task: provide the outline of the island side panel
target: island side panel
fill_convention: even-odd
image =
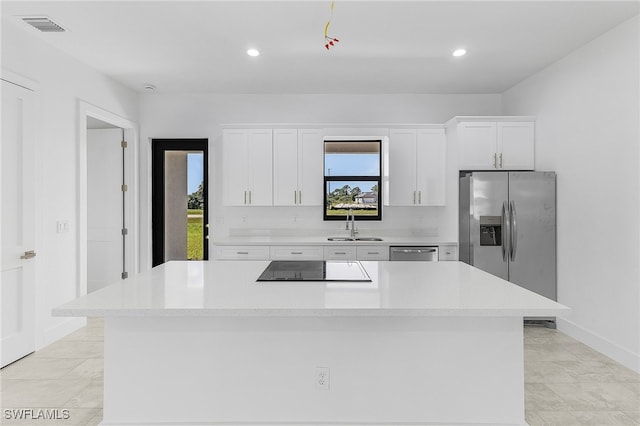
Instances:
[[[297,424],[313,422],[332,424],[357,423],[363,424],[432,423],[463,424],[524,424],[523,330],[521,317],[307,317],[300,318],[252,317],[221,318],[201,317],[109,318],[105,319],[105,381],[103,426],[131,424],[182,424],[240,422],[244,424]],[[329,390],[317,389],[316,367],[329,367]]]

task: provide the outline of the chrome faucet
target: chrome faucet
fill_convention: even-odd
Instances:
[[[345,231],[350,229],[350,237],[355,237],[358,231],[355,228],[355,219],[354,214],[352,209],[349,209],[347,215],[345,227]],[[351,216],[351,227],[349,227],[349,216]]]

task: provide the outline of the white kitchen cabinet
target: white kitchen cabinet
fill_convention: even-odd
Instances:
[[[223,133],[223,204],[230,206],[268,206],[273,205],[272,172],[272,129],[225,129]]]
[[[270,251],[270,256],[271,260],[323,260],[324,255],[322,246],[271,246]]]
[[[338,246],[323,246],[324,260],[356,260],[356,247],[352,245],[342,245]]]
[[[434,128],[432,129],[390,129],[387,154],[388,167],[385,173],[385,178],[388,182],[388,192],[386,196],[385,204],[392,206],[436,206],[445,204],[446,171],[446,140],[444,128]]]
[[[365,246],[356,246],[356,259],[359,260],[382,261],[389,260],[389,246],[383,245],[369,245]]]
[[[532,117],[515,117],[509,120],[505,117],[501,120],[496,120],[497,117],[480,118],[467,120],[460,116],[454,123],[450,133],[457,138],[458,164],[460,170],[534,170],[534,122]]]
[[[215,246],[214,257],[217,260],[269,260],[270,256],[270,246]]]
[[[457,247],[454,243],[449,245],[440,245],[438,252],[438,261],[457,261],[458,259],[457,251]]]
[[[273,204],[279,206],[321,206],[323,202],[323,190],[322,186],[323,174],[323,145],[322,132],[317,129],[274,129],[273,134]]]

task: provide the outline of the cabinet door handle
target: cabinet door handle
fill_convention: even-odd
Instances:
[[[375,255],[373,254],[377,255],[381,253],[377,252],[367,252],[367,254],[371,255]]]
[[[249,204],[252,204],[252,192],[253,191],[249,190]]]
[[[294,190],[294,204],[295,204],[299,203],[297,201],[297,192],[298,191]]]
[[[246,206],[247,202],[247,192],[245,189],[244,194],[244,203]]]
[[[494,160],[493,162],[494,168],[498,169],[496,168],[498,168],[497,161],[497,153],[494,153]]]
[[[421,199],[421,191],[422,190],[418,191],[418,204],[422,205],[420,204],[422,204]]]
[[[31,259],[37,256],[34,250],[28,250],[30,251],[25,251],[23,255],[20,256],[20,259]]]
[[[302,204],[302,199],[301,190],[299,190],[298,193],[298,203],[301,204]]]
[[[413,203],[415,206],[416,202],[416,192],[414,189],[413,194]]]
[[[248,252],[246,251],[238,251],[237,254],[240,255],[248,255]]]
[[[503,155],[504,154],[500,153],[499,160],[499,164],[500,168],[503,168]]]
[[[346,252],[335,252],[336,255],[346,255]]]

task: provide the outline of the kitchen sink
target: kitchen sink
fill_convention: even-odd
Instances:
[[[354,239],[357,241],[383,241],[383,239],[378,237],[359,237]]]

